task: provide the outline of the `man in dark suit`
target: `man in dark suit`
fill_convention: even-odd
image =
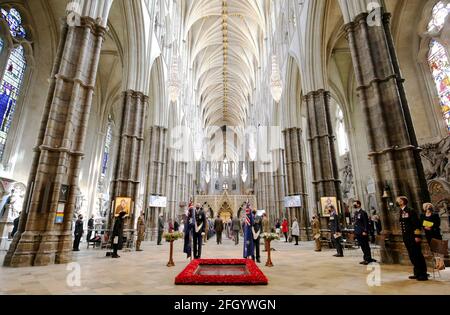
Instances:
[[[216,233],[217,244],[222,244],[222,235],[224,227],[222,219],[221,219],[220,215],[218,215],[214,222],[214,229]]]
[[[193,248],[194,255],[194,259],[199,259],[201,258],[202,246],[202,241],[206,226],[206,216],[203,209],[198,203],[196,206],[194,217],[195,216],[194,224],[195,223],[193,234],[193,242],[194,250]]]
[[[341,244],[342,236],[339,222],[339,218],[337,214],[337,212],[334,206],[330,205],[328,209],[330,213],[330,221],[329,225],[331,233],[331,238],[334,245],[338,253],[333,256],[337,257],[343,257],[343,249]]]
[[[372,258],[371,251],[369,241],[370,227],[368,214],[361,208],[361,203],[359,200],[355,200],[353,204],[353,208],[355,209],[354,216],[354,229],[356,238],[363,252],[364,256],[363,261],[359,264],[367,265],[373,262],[377,262]]]
[[[397,204],[400,209],[400,225],[402,232],[404,243],[409,255],[410,260],[414,267],[414,274],[408,278],[420,281],[428,281],[427,267],[425,259],[422,253],[421,242],[422,244],[422,235],[421,224],[417,212],[412,208],[408,207],[408,199],[402,196],[397,198]]]
[[[262,220],[261,216],[257,216],[257,211],[253,209],[254,220],[252,229],[254,245],[255,250],[256,254],[256,259],[257,263],[260,263],[260,241],[262,230]]]
[[[73,247],[73,251],[80,251],[79,248],[80,241],[82,236],[84,232],[83,227],[83,216],[80,214],[75,224],[74,237]]]
[[[161,213],[158,219],[158,234],[157,245],[162,245],[162,234],[163,236],[165,221],[164,223],[163,213]]]

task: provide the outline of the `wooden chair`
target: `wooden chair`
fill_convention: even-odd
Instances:
[[[437,270],[439,277],[441,277],[440,270],[436,268],[437,262],[439,260],[443,260],[444,262],[449,260],[448,240],[442,240],[432,239],[430,246],[430,249],[432,253],[433,257],[433,278],[435,278],[435,273]]]

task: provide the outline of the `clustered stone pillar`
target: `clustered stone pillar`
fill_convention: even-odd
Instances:
[[[338,201],[342,201],[341,194],[341,189],[338,170],[335,143],[335,139],[330,112],[330,92],[323,90],[319,90],[308,94],[304,98],[307,106],[309,127],[309,139],[311,151],[311,156],[313,175],[313,183],[316,202],[315,207],[319,207],[321,197],[337,197]]]
[[[176,157],[177,151],[172,148],[168,149],[167,162],[168,169],[167,184],[166,183],[168,200],[167,203],[167,210],[165,216],[166,222],[169,218],[173,218],[177,212],[178,207],[177,202],[177,182],[178,184],[177,168],[178,164],[176,160],[177,156]]]
[[[389,240],[382,249],[382,258],[383,262],[409,263],[407,254],[403,245],[398,220],[399,215],[398,210],[388,209],[388,200],[381,197],[385,188],[389,186],[392,199],[401,195],[405,195],[409,197],[411,204],[417,211],[421,211],[421,204],[430,200],[420,155],[420,150],[414,130],[404,87],[404,79],[402,78],[390,28],[390,14],[382,12],[382,23],[372,26],[368,26],[368,13],[363,13],[356,17],[354,21],[346,25],[346,31],[352,55],[356,78],[358,95],[364,112],[369,150],[369,158],[371,159],[376,181],[378,203],[383,206],[382,214],[383,234]]]
[[[274,212],[278,218],[282,218],[284,206],[284,198],[286,194],[285,175],[285,169],[284,150],[280,149],[273,151],[273,160],[275,169],[272,175],[274,184],[274,191],[275,199]]]
[[[94,90],[101,49],[106,29],[90,17],[82,17],[78,26],[63,25],[59,45],[50,80],[50,86],[35,150],[35,154],[28,183],[28,188],[20,221],[19,230],[14,239],[4,260],[4,265],[13,267],[47,265],[55,263],[66,263],[71,261],[72,237],[71,228],[79,177],[81,161],[84,155],[84,146]],[[63,223],[55,223],[57,208],[64,209]]]
[[[123,108],[119,142],[118,153],[113,182],[112,180],[111,195],[113,201],[118,197],[125,197],[132,198],[133,203],[130,216],[125,223],[128,228],[132,228],[135,221],[136,214],[134,210],[139,197],[140,176],[144,146],[144,135],[146,116],[148,105],[148,97],[144,93],[129,90],[122,94],[122,106]],[[114,208],[110,215],[114,217]]]
[[[149,135],[150,149],[149,154],[149,167],[147,177],[146,203],[145,207],[147,207],[149,203],[148,199],[150,195],[161,196],[166,196],[166,176],[167,172],[166,157],[167,152],[166,148],[167,134],[167,128],[156,126],[150,127]],[[149,232],[146,237],[148,241],[153,239],[157,232],[158,211],[161,209],[150,207],[147,219],[147,228]]]
[[[175,213],[173,218],[174,220],[180,218],[182,214],[184,208],[180,208],[180,204],[182,204],[189,201],[187,193],[188,193],[187,182],[187,171],[188,163],[186,162],[180,162],[179,161],[177,170],[178,172],[178,189],[177,193],[178,199],[177,211]]]
[[[301,195],[302,207],[290,209],[291,213],[291,217],[294,216],[297,218],[300,228],[301,235],[300,236],[301,240],[307,241],[309,238],[309,225],[308,199],[306,183],[306,172],[304,159],[304,149],[302,146],[302,130],[299,128],[291,128],[283,131],[285,143],[286,161],[287,185],[287,195],[290,196]]]

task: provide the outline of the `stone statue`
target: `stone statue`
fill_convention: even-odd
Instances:
[[[428,144],[423,146],[423,150],[421,154],[423,164],[425,173],[427,180],[437,179],[441,179],[450,182],[450,135],[437,143]]]
[[[344,200],[346,200],[353,196],[351,194],[354,182],[353,181],[353,172],[350,158],[349,153],[347,153],[344,158],[344,167],[340,170],[341,174],[342,182],[341,187],[342,185],[342,191]]]

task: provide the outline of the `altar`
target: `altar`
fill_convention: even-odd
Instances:
[[[219,214],[225,223],[232,217],[236,216],[240,217],[242,214],[242,209],[245,209],[246,203],[248,200],[252,209],[258,209],[257,206],[256,196],[252,195],[230,195],[226,192],[221,195],[198,195],[194,197],[194,204],[199,204],[203,206],[206,212],[210,218],[216,217]]]

